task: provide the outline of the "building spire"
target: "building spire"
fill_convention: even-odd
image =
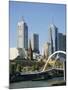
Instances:
[[[23,15],[22,17],[21,17],[23,21],[24,19]]]
[[[54,16],[52,16],[52,24],[54,24]]]
[[[21,16],[20,19],[20,21],[25,21],[23,16]]]

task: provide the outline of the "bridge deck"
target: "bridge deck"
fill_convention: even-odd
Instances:
[[[63,69],[57,69],[59,68],[55,69],[51,69],[44,72],[36,72],[35,74],[35,72],[23,74],[23,73],[18,74],[20,75],[16,75],[12,77],[10,77],[10,82],[24,81],[31,80],[44,80],[52,78],[59,76],[64,76],[63,71]]]
[[[63,71],[63,69],[61,68],[51,68],[53,69],[49,69],[45,71],[36,72],[38,71],[34,72],[31,72],[27,73],[29,72],[23,73],[19,73],[22,75],[34,74],[39,74],[48,72],[54,70],[59,70]]]

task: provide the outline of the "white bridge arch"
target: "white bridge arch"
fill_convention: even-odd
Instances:
[[[44,72],[46,68],[46,66],[47,66],[49,61],[52,56],[56,54],[61,53],[66,55],[66,52],[64,51],[57,51],[55,52],[49,56],[49,57],[43,68],[42,72]]]

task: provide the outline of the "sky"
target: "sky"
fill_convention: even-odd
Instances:
[[[48,42],[49,32],[48,33],[48,28],[50,24],[55,24],[56,27],[58,27],[58,31],[62,33],[65,33],[66,29],[65,26],[66,28],[66,22],[65,24],[66,20],[66,5],[62,4],[54,4],[42,3],[38,3],[24,2],[14,1],[10,1],[9,4],[9,38],[10,48],[17,47],[16,42],[17,44],[17,34],[16,36],[17,30],[17,24],[18,22],[21,18],[23,16],[26,23],[27,23],[28,27],[28,37],[31,38],[32,34],[35,33],[39,34],[39,48],[41,52],[43,46],[45,42]]]

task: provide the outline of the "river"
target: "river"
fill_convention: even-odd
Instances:
[[[15,83],[11,83],[9,88],[12,89],[24,88],[28,88],[39,87],[47,87],[52,85],[53,84],[61,81],[62,82],[63,81],[63,77],[61,78],[54,78],[49,80],[41,81],[24,81]]]

